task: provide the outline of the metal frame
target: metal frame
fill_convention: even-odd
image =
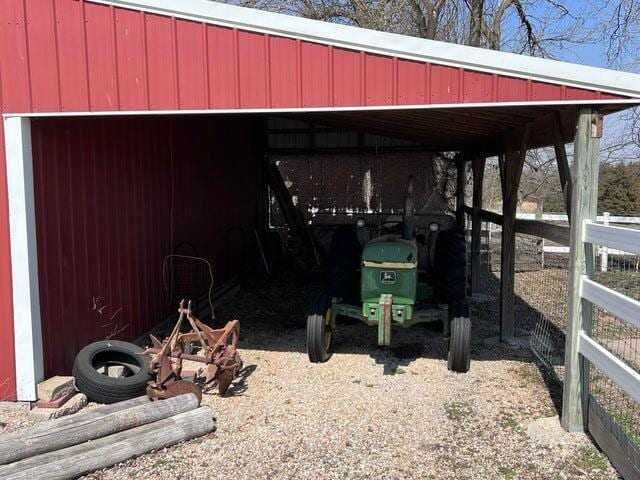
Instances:
[[[216,25],[279,36],[299,38],[306,41],[325,44],[377,54],[451,66],[468,68],[477,71],[528,79],[637,97],[640,75],[563,62],[453,44],[325,22],[202,0],[129,0],[90,0],[91,2]]]
[[[13,117],[4,119],[10,231],[11,253],[13,313],[15,356],[16,388],[17,399],[21,401],[32,401],[37,399],[36,387],[44,378],[43,344],[42,339],[40,309],[34,193],[31,133],[31,121],[27,118]]]

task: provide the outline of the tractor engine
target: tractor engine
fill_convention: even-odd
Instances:
[[[418,250],[415,240],[406,240],[393,235],[387,235],[372,240],[365,245],[362,255],[361,280],[361,298],[363,305],[363,315],[370,320],[379,321],[382,313],[380,299],[383,294],[392,295],[393,300],[392,317],[395,321],[411,320],[417,295],[418,275]]]

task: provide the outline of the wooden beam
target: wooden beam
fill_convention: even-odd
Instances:
[[[456,226],[457,230],[464,233],[465,229],[465,214],[464,210],[465,204],[465,186],[467,178],[467,167],[469,158],[467,153],[462,153],[462,152],[457,155],[455,160],[457,169],[456,176]]]
[[[473,194],[471,214],[472,218],[472,247],[471,270],[471,289],[472,293],[478,293],[480,289],[481,263],[481,222],[480,213],[482,209],[482,204],[483,182],[486,160],[484,157],[478,157],[472,160],[473,184]]]
[[[553,125],[554,147],[558,169],[565,207],[568,216],[571,218],[571,206],[572,188],[571,173],[567,157],[565,145],[561,118],[559,112],[555,111],[552,117],[553,119]]]
[[[294,205],[293,200],[277,165],[274,163],[267,165],[267,180],[277,200],[288,227],[299,237],[308,253],[313,260],[315,265],[320,265],[320,256],[315,244],[314,238],[301,210]]]
[[[500,335],[501,342],[513,343],[515,333],[514,320],[515,316],[514,307],[515,298],[514,289],[515,263],[515,230],[518,190],[532,127],[532,123],[527,123],[520,135],[512,140],[519,140],[518,150],[512,150],[514,142],[507,142],[507,150],[504,163],[503,188],[504,195],[503,202],[503,215],[501,247],[501,266]]]
[[[515,224],[515,229],[516,233],[522,233],[546,239],[564,246],[570,246],[570,228],[567,226],[554,224],[537,220],[516,219]],[[478,215],[480,220],[487,221],[499,225],[503,225],[503,216],[497,213],[485,210],[480,210]],[[469,214],[473,215],[473,208],[466,206],[465,211]]]
[[[574,147],[574,171],[572,195],[569,276],[569,294],[567,327],[565,349],[565,376],[561,425],[568,431],[583,431],[586,423],[586,402],[588,374],[588,362],[578,354],[580,331],[591,334],[592,318],[592,304],[581,299],[580,290],[583,274],[592,279],[595,271],[594,245],[583,242],[586,219],[596,221],[597,206],[599,155],[601,131],[598,127],[602,118],[590,108],[581,108],[579,112]]]
[[[499,177],[501,188],[501,194],[503,201],[504,199],[505,193],[504,188],[505,166],[504,168],[505,161],[504,152],[502,151],[498,154],[497,158],[499,170]],[[504,144],[501,148],[501,149],[504,148]]]

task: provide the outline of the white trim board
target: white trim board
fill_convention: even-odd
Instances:
[[[299,38],[308,41],[407,59],[466,68],[472,70],[577,87],[640,98],[640,75],[612,70],[479,48],[424,39],[274,13],[203,0],[95,0],[91,2],[205,23],[280,36]]]
[[[626,363],[594,340],[583,330],[579,331],[578,346],[578,352],[581,354],[632,397],[636,402],[640,402],[640,374]]]
[[[56,112],[6,112],[1,115],[5,118],[18,117],[38,118],[43,117],[111,116],[134,115],[163,115],[172,114],[188,115],[211,114],[258,114],[346,112],[378,112],[391,111],[447,109],[454,110],[459,109],[484,108],[535,107],[580,106],[616,105],[629,107],[640,106],[640,98],[635,99],[605,100],[550,101],[500,102],[434,104],[402,105],[367,106],[335,107],[313,107],[299,108],[295,107],[275,108],[254,108],[208,109],[182,110],[178,109],[164,110],[123,110]]]
[[[31,121],[27,118],[14,117],[4,119],[5,135],[6,163],[8,189],[13,307],[13,321],[15,354],[16,392],[18,401],[32,401],[37,399],[36,385],[43,380],[44,370],[39,295],[35,217],[31,132]]]

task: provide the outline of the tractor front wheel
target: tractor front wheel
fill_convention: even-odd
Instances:
[[[315,363],[326,362],[332,356],[331,348],[333,339],[333,335],[331,305],[331,300],[329,296],[323,293],[316,296],[311,304],[307,320],[307,351],[310,362]]]
[[[455,372],[462,373],[466,373],[470,367],[470,349],[471,327],[471,321],[469,317],[467,307],[461,310],[466,311],[466,315],[459,315],[463,312],[457,312],[450,322],[450,332],[448,355],[448,369]]]

